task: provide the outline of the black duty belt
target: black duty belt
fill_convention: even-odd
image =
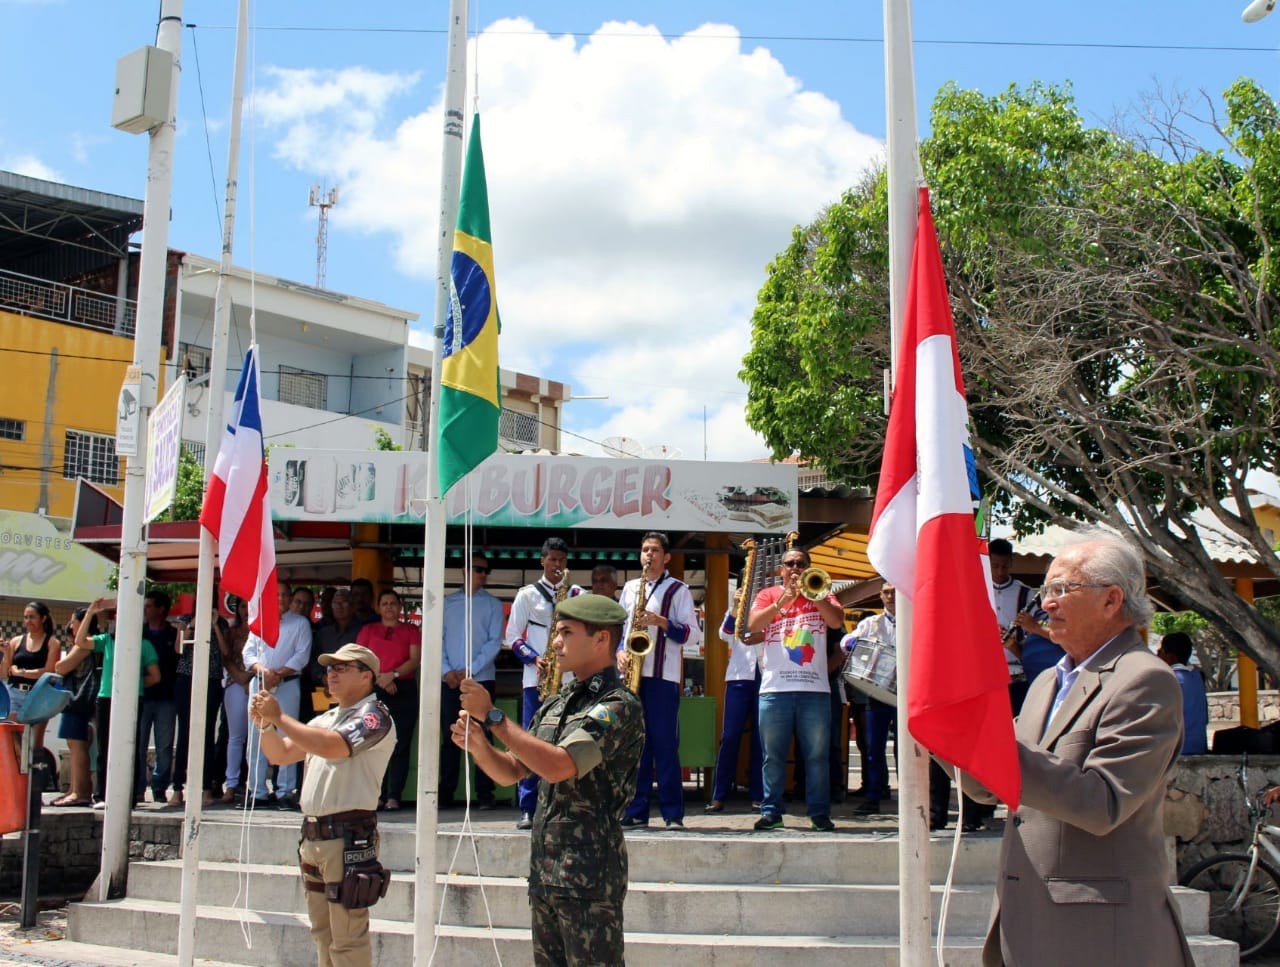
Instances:
[[[369,810],[351,810],[317,817],[308,816],[303,820],[302,835],[305,840],[327,840],[344,838],[349,831],[357,836],[364,835],[376,828],[377,822],[376,812]]]

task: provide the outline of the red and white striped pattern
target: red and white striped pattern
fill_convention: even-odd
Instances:
[[[261,415],[258,346],[248,349],[229,419],[204,498],[200,522],[217,539],[222,590],[246,599],[251,630],[274,648],[279,635],[279,614],[273,526],[271,517]],[[211,384],[211,391],[220,391],[216,384]]]
[[[913,611],[907,718],[909,732],[926,748],[974,776],[1015,810],[1020,798],[1020,777],[1008,690],[1009,678],[991,599],[989,572],[984,566],[985,545],[976,532],[974,512],[976,488],[963,383],[945,277],[926,190],[922,189],[898,368],[868,548],[868,558],[880,574],[911,600]]]

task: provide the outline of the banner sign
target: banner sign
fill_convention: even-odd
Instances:
[[[152,521],[171,506],[176,494],[187,377],[183,373],[169,389],[150,417],[148,427],[148,459],[146,465],[145,500],[145,521]]]
[[[0,511],[0,596],[27,600],[84,603],[106,594],[113,566],[110,561],[74,541],[69,534],[60,532],[51,521],[40,515],[14,511]]]
[[[589,528],[686,530],[716,532],[786,533],[797,528],[797,468],[790,464],[719,463],[673,460],[643,460],[527,454],[494,454],[450,492],[446,509],[450,523],[462,523],[469,495],[474,524],[482,526],[523,526],[556,529]],[[321,520],[350,522],[421,523],[425,515],[428,454],[418,451],[327,451],[274,447],[268,455],[272,513],[275,520]]]

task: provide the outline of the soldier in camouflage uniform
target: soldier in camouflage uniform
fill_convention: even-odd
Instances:
[[[627,805],[635,794],[638,765],[644,742],[643,712],[638,698],[624,687],[613,658],[628,613],[613,600],[591,593],[563,600],[556,612],[557,650],[561,669],[573,673],[576,679],[543,705],[526,732],[495,708],[485,687],[469,679],[462,682],[462,712],[451,730],[454,743],[470,750],[478,766],[500,784],[510,784],[531,773],[540,777],[531,841],[530,897],[535,965],[539,967],[580,967],[623,964],[623,903],[627,888],[627,858],[621,823]],[[488,741],[491,734],[510,751],[500,751]]]

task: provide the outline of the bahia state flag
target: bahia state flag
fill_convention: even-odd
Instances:
[[[495,288],[487,192],[480,133],[479,114],[474,115],[464,166],[451,270],[449,309],[442,356],[437,448],[441,496],[498,448],[499,390],[498,340],[500,325]]]
[[[1008,690],[1009,678],[991,598],[989,573],[984,566],[985,544],[976,533],[974,517],[977,483],[963,383],[946,280],[927,190],[922,188],[897,373],[867,551],[868,559],[880,574],[910,599],[914,608],[907,694],[907,725],[912,736],[933,753],[968,772],[1015,810],[1020,802],[1021,778]]]

